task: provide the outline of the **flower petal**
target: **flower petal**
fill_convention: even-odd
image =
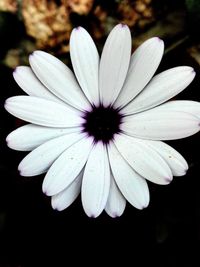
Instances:
[[[52,196],[51,200],[51,204],[53,208],[54,209],[60,211],[64,210],[72,204],[78,196],[79,194],[80,193],[82,180],[83,172],[80,172],[80,173],[70,185],[65,189],[59,193],[55,195]]]
[[[109,147],[108,152],[109,150],[109,155],[110,163],[113,175],[118,186],[120,190],[124,196],[130,203],[132,205],[138,209],[142,209],[148,206],[149,202],[149,191],[147,183],[145,179],[133,170],[133,169],[122,156],[113,143]]]
[[[122,90],[121,91],[119,96],[116,101],[115,106],[117,107],[121,107],[125,105],[133,99],[145,87],[152,77],[156,71],[160,63],[164,50],[164,44],[162,40],[157,37],[152,37],[154,38],[149,39],[140,46],[133,54],[131,58],[129,70]]]
[[[115,144],[118,150],[124,158],[131,166],[136,172],[148,180],[155,183],[160,184],[168,184],[172,179],[172,173],[168,165],[156,151],[147,146],[143,140],[135,138],[122,134],[115,137]],[[112,171],[114,171],[114,168],[112,168],[112,162],[111,164]],[[114,161],[114,156],[112,161]],[[111,163],[111,158],[110,161]],[[115,173],[114,176],[115,178]]]
[[[192,81],[194,79],[195,75],[193,68],[186,66],[182,66],[167,70],[155,76],[140,94],[128,105],[122,110],[126,114],[130,114],[143,111],[149,109],[158,105],[168,100],[176,95],[186,88]]]
[[[49,91],[38,79],[33,72],[30,67],[26,66],[18,66],[13,73],[13,76],[18,85],[29,95],[47,99],[48,100],[52,100],[60,103],[64,103],[63,102]]]
[[[86,214],[90,217],[98,217],[105,207],[107,200],[109,192],[110,184],[110,170],[107,152],[106,147],[102,142],[99,142],[94,145],[87,162],[85,168],[82,184],[81,195],[83,207]]]
[[[11,97],[6,100],[5,104],[5,108],[8,112],[17,117],[23,120],[36,124],[43,126],[54,127],[75,127],[80,125],[84,121],[81,117],[81,112],[69,106],[60,104],[52,101],[36,97],[30,96],[14,96],[16,97]]]
[[[79,109],[84,110],[89,108],[89,104],[83,93],[78,85],[74,76],[70,69],[61,61],[55,57],[49,54],[42,51],[35,51],[29,58],[30,63],[31,67],[38,78],[51,92],[64,101],[69,104]]]
[[[200,120],[200,103],[195,101],[183,100],[173,100],[175,101],[170,101],[158,107],[160,111],[161,110],[177,111],[189,113],[193,115],[194,116],[198,117]]]
[[[124,122],[121,126],[122,131],[123,131],[129,135],[140,138],[154,140],[170,140],[183,138],[194,134],[200,130],[200,122],[198,118],[188,113],[183,112],[166,110],[156,107],[156,108],[137,114],[125,117]]]
[[[27,124],[13,131],[8,135],[6,139],[8,147],[9,147],[15,150],[24,151],[30,151],[34,149],[45,142],[50,140],[50,139],[75,132],[81,132],[81,130],[79,127],[63,128],[50,128],[36,125],[32,124]]]
[[[78,81],[81,87],[91,104],[99,105],[99,95],[98,84],[99,62],[99,57],[97,49],[92,39],[86,30],[82,27],[78,27],[73,30],[71,34],[70,41],[70,54],[73,67],[75,73]]]
[[[41,174],[45,172],[50,168],[53,163],[63,152],[81,139],[83,138],[83,134],[77,133],[74,133],[70,134],[58,137],[46,142],[35,149],[31,152],[23,159],[19,165],[18,170],[19,170],[21,175],[24,176],[33,176]]]
[[[101,101],[103,105],[108,106],[114,102],[118,95],[124,83],[128,69],[130,60],[131,50],[131,37],[129,28],[126,25],[120,24],[115,26],[109,35],[104,46],[100,62],[99,84],[100,96]]]
[[[115,181],[113,176],[111,174],[110,188],[108,198],[105,209],[106,213],[113,218],[118,217],[120,217],[123,213],[125,209],[126,205],[126,200],[120,191]]]
[[[178,152],[170,146],[165,143],[160,141],[155,141],[147,140],[144,142],[148,145],[158,153],[166,162],[169,166],[174,176],[180,176],[185,175],[187,170],[188,170],[188,165],[186,161],[179,152]]]
[[[92,147],[93,139],[85,137],[73,145],[61,154],[61,155],[53,164],[47,173],[43,182],[43,191],[46,195],[51,196],[52,196],[59,193],[70,185],[74,180],[83,168],[87,160]]]

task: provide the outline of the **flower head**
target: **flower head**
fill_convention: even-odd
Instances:
[[[129,29],[126,25],[119,24],[112,30],[107,39],[100,60],[95,44],[87,31],[80,27],[73,30],[70,40],[70,52],[72,64],[76,77],[67,66],[53,56],[41,51],[35,51],[30,57],[30,67],[19,66],[14,72],[14,78],[20,87],[26,92],[29,96],[17,96],[7,99],[5,105],[6,110],[15,116],[30,123],[21,127],[9,134],[7,138],[8,146],[16,150],[31,151],[22,161],[19,165],[20,174],[24,176],[33,176],[47,172],[43,182],[43,192],[51,197],[52,208],[62,210],[68,207],[81,192],[82,203],[87,216],[98,217],[104,209],[112,217],[120,216],[125,208],[126,200],[139,210],[149,206],[149,191],[146,179],[157,184],[168,184],[174,176],[181,176],[185,174],[188,168],[187,162],[179,153],[162,141],[187,137],[199,131],[200,127],[200,103],[192,101],[173,101],[165,102],[179,93],[189,85],[195,76],[195,72],[191,67],[185,66],[176,67],[165,71],[153,77],[162,57],[164,48],[163,41],[156,37],[150,39],[145,42],[131,55],[131,37]]]

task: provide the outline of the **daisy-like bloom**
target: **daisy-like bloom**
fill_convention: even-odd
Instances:
[[[175,150],[162,141],[182,138],[192,135],[200,130],[200,103],[192,101],[175,101],[165,102],[179,93],[189,85],[195,76],[195,72],[191,67],[185,66],[176,67],[165,71],[153,77],[162,57],[164,48],[163,41],[156,37],[150,39],[145,42],[131,55],[131,37],[129,29],[126,25],[119,24],[112,30],[107,39],[100,60],[95,44],[86,30],[81,27],[73,29],[70,40],[70,52],[72,64],[76,77],[67,66],[53,56],[41,51],[35,51],[30,57],[30,67],[20,66],[14,72],[14,79],[29,96],[15,96],[6,100],[5,106],[6,110],[15,116],[30,123],[21,127],[9,134],[7,138],[8,146],[13,149],[23,151],[31,151],[18,166],[21,176],[33,176],[47,172],[43,182],[43,192],[50,197],[53,209],[62,210],[68,207],[77,197],[81,191],[82,204],[86,214],[91,217],[98,217],[104,209],[112,217],[120,216],[124,212],[126,200],[139,210],[149,206],[149,190],[146,180],[163,185],[170,183],[174,176],[183,176],[188,168],[186,160]]]

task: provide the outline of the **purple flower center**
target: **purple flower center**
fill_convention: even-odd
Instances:
[[[114,135],[121,132],[120,127],[120,125],[122,121],[122,116],[117,109],[115,109],[112,107],[105,107],[101,105],[98,107],[94,106],[90,112],[85,112],[84,117],[85,121],[82,126],[83,126],[83,131],[94,138],[95,142],[101,141],[106,144],[107,144],[113,139]]]

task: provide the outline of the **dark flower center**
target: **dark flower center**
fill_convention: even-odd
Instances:
[[[122,117],[124,117],[119,113],[120,112],[112,107],[103,107],[102,105],[98,107],[94,106],[90,112],[85,112],[84,117],[85,121],[82,126],[83,126],[83,132],[87,133],[89,136],[93,136],[95,141],[96,142],[101,141],[106,144],[107,144],[113,139],[114,135],[115,134],[120,132],[120,125],[122,121]]]

